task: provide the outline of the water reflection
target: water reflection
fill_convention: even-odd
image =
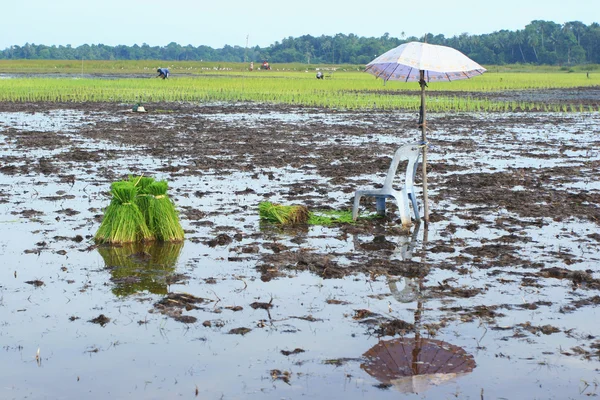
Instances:
[[[430,387],[451,381],[472,371],[476,365],[473,356],[467,353],[463,348],[443,341],[425,338],[421,337],[421,326],[424,303],[422,294],[423,286],[423,278],[416,279],[406,279],[404,288],[400,290],[390,283],[390,288],[395,299],[403,303],[417,301],[417,307],[414,314],[415,337],[402,337],[390,340],[382,340],[362,355],[367,360],[361,365],[362,369],[385,385],[389,385],[402,392],[422,393]]]
[[[417,241],[420,229],[420,223],[417,222],[414,226],[414,229],[411,235],[404,235],[400,237],[399,244],[397,248],[396,252],[402,260],[409,260],[412,258],[412,254],[417,244]],[[425,230],[425,234],[428,232]]]
[[[259,223],[259,228],[261,232],[267,235],[282,235],[286,236],[291,237],[297,236],[305,238],[308,234],[311,226],[306,224],[277,224],[261,220]]]
[[[413,252],[418,242],[418,237],[420,229],[420,223],[416,223],[412,233],[398,236],[398,239],[392,240],[388,240],[385,235],[385,231],[383,227],[379,226],[375,228],[373,239],[368,242],[360,242],[358,234],[353,235],[353,242],[355,249],[371,251],[385,251],[390,257],[390,259],[398,259],[405,261],[409,260],[413,257]]]
[[[388,280],[388,286],[393,297],[397,301],[401,303],[409,303],[413,302],[419,298],[420,294],[418,281],[422,281],[422,278],[413,278],[401,277],[397,280],[390,277]],[[397,288],[401,285],[402,289]]]
[[[365,361],[360,367],[384,385],[389,385],[402,392],[420,393],[433,386],[448,382],[471,372],[476,366],[473,356],[460,347],[443,341],[425,338],[421,336],[422,320],[425,300],[423,276],[413,277],[388,278],[388,285],[393,298],[400,303],[404,304],[416,302],[416,308],[414,312],[414,337],[402,337],[390,340],[382,340],[363,354]],[[403,260],[410,260],[417,241],[419,226],[417,225],[412,235],[404,237],[396,250]]]
[[[113,293],[118,296],[125,296],[144,291],[156,294],[167,294],[169,284],[176,280],[175,271],[177,262],[184,243],[162,242],[148,244],[140,243],[125,244],[119,247],[111,246],[101,246],[97,248],[105,263],[112,276],[110,280],[114,283]]]
[[[383,384],[390,385],[402,392],[421,393],[433,386],[448,382],[471,372],[476,366],[473,356],[469,354],[462,348],[443,341],[423,338],[417,335],[413,338],[406,337],[389,340],[381,341],[362,355],[368,360],[360,367]]]

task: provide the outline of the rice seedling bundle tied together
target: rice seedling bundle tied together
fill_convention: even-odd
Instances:
[[[156,236],[157,239],[163,241],[180,241],[184,239],[184,232],[179,222],[178,214],[173,203],[167,194],[168,186],[167,181],[157,181],[149,184],[146,188],[147,193],[151,196],[148,209],[148,224],[151,230]]]
[[[143,214],[136,203],[137,189],[132,182],[114,182],[111,186],[112,201],[105,211],[104,218],[98,231],[95,237],[96,241],[103,243],[129,243],[139,241],[149,241],[155,238],[153,234],[148,227]]]
[[[184,240],[184,232],[179,222],[178,214],[173,203],[167,195],[168,185],[166,181],[156,181],[150,177],[136,177],[130,176],[128,181],[115,182],[111,186],[111,193],[113,197],[110,204],[106,209],[103,221],[95,237],[96,241],[100,243],[118,244],[156,240],[168,242],[176,242]]]
[[[294,205],[286,206],[269,202],[261,202],[259,205],[259,212],[260,218],[268,222],[282,224],[306,224],[309,218],[309,211],[306,206]]]

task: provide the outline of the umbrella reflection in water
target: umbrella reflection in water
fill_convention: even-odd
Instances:
[[[473,370],[476,365],[473,357],[460,347],[442,341],[422,338],[417,335],[413,338],[401,338],[381,341],[362,355],[368,360],[360,367],[381,382],[390,385],[403,392],[410,392],[419,393],[425,391],[431,386],[446,382],[467,374]]]
[[[366,360],[360,367],[383,384],[391,385],[396,389],[403,392],[421,393],[431,387],[453,380],[469,373],[475,368],[476,364],[473,357],[460,347],[446,342],[421,337],[420,331],[423,303],[417,288],[422,288],[422,279],[419,279],[419,285],[409,280],[406,287],[396,293],[404,295],[403,297],[395,295],[394,298],[408,300],[410,295],[418,298],[417,307],[414,314],[415,320],[415,338],[403,337],[390,340],[382,340],[362,355]]]
[[[402,392],[420,393],[432,386],[447,382],[469,373],[475,368],[476,364],[473,357],[460,347],[446,342],[421,337],[420,331],[424,301],[423,278],[412,278],[402,277],[398,280],[388,279],[390,291],[395,300],[403,304],[417,302],[417,307],[414,312],[415,338],[403,337],[390,340],[382,340],[362,355],[366,361],[360,365],[362,369],[382,383],[393,387]],[[417,225],[411,237],[406,237],[398,248],[403,260],[409,260],[412,256],[412,251],[415,246],[419,227]],[[400,282],[404,283],[403,289],[398,288]]]

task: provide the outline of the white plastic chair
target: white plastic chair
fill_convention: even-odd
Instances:
[[[412,204],[415,220],[420,221],[419,210],[414,190],[414,182],[421,148],[419,143],[413,143],[403,146],[396,150],[389,169],[382,189],[356,190],[355,195],[352,215],[354,220],[357,220],[360,200],[363,196],[376,197],[376,206],[378,214],[385,215],[385,203],[387,198],[394,198],[397,203],[402,223],[405,226],[411,226],[411,221],[409,207],[409,199]],[[399,163],[404,160],[408,160],[403,187],[399,190],[393,189],[393,183]]]

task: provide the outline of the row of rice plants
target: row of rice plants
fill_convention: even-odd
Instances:
[[[249,70],[249,62],[185,61],[143,60],[99,60],[77,59],[75,60],[0,60],[0,73],[24,72],[72,74],[88,73],[101,74],[121,74],[154,73],[158,67],[169,67],[173,74],[210,74],[237,73]],[[600,69],[600,65],[592,64],[565,67],[555,66],[538,66],[526,64],[514,64],[516,65],[490,66],[485,66],[488,70],[486,75],[505,73],[515,74],[522,73],[558,73],[568,76],[590,73],[595,75]],[[255,73],[269,73],[293,71],[313,71],[318,70],[333,71],[337,74],[349,71],[363,71],[365,66],[346,64],[338,65],[324,64],[282,63],[271,63],[272,70],[268,71],[259,70],[260,64],[255,61]]]
[[[365,74],[346,74],[350,79],[336,79],[321,81],[306,78],[306,73],[293,73],[284,78],[280,76],[208,76],[196,78],[188,77],[165,80],[151,79],[125,79],[19,78],[0,80],[0,101],[27,102],[45,101],[56,102],[111,102],[138,103],[183,101],[198,102],[208,102],[219,101],[232,102],[249,101],[271,103],[281,103],[347,109],[392,109],[417,110],[420,101],[416,84],[389,82],[385,86]],[[428,109],[432,111],[498,111],[521,110],[564,111],[565,107],[544,103],[491,101],[487,99],[452,96],[453,92],[460,90],[473,91],[485,91],[476,88],[473,82],[484,81],[483,76],[477,79],[447,83],[431,83],[430,88],[435,85],[436,95],[428,94]],[[581,105],[573,104],[566,111],[593,111]],[[510,84],[521,89],[525,81]],[[492,85],[485,85],[487,91],[491,91]]]

